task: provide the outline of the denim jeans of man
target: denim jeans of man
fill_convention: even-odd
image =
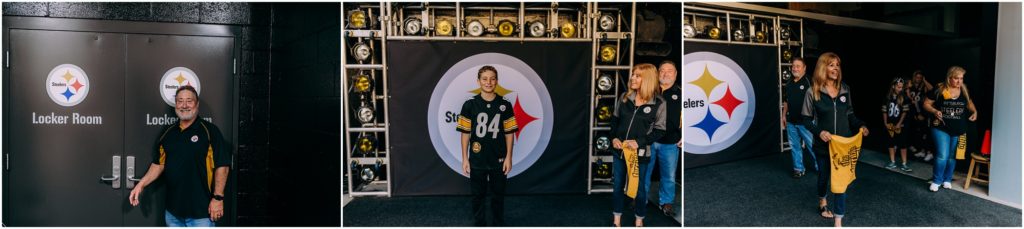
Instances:
[[[817,164],[820,169],[817,181],[817,196],[820,198],[825,198],[830,190],[830,177],[831,173],[830,160],[827,156],[817,157]],[[829,202],[830,207],[831,207],[835,217],[842,218],[846,212],[846,208],[845,201],[847,197],[847,193],[837,194],[834,193],[834,197],[833,201]]]
[[[790,144],[793,163],[793,171],[805,172],[803,157],[803,150],[800,145],[806,145],[807,153],[811,156],[812,162],[816,161],[815,154],[812,150],[812,146],[813,140],[810,132],[805,126],[788,122],[786,122],[786,127],[787,137]],[[817,163],[814,163],[815,171],[819,169]]]
[[[613,156],[613,194],[612,198],[613,204],[613,215],[618,216],[622,214],[624,206],[625,196],[624,189],[627,183],[627,172],[625,160],[619,156]],[[647,187],[644,180],[649,180],[649,178],[645,172],[640,172],[639,176],[638,188],[635,200],[635,206],[636,210],[635,217],[642,220],[646,215],[647,193]],[[639,171],[646,171],[651,162],[646,163],[639,163]]]
[[[168,227],[214,227],[215,223],[208,218],[183,218],[177,217],[168,211],[165,211],[165,220]]]
[[[658,205],[671,204],[675,198],[676,190],[676,169],[678,165],[680,153],[679,147],[675,144],[663,144],[655,142],[652,145],[651,163],[657,163],[660,176],[659,198]],[[653,174],[654,168],[654,164],[648,164],[647,168],[644,172],[647,179],[650,179]],[[650,180],[644,180],[644,190],[649,190]]]
[[[935,156],[935,164],[933,170],[933,183],[941,185],[944,182],[952,182],[953,174],[956,163],[955,157],[953,158],[959,138],[959,136],[952,136],[940,129],[936,128],[932,128],[932,135],[936,145]]]

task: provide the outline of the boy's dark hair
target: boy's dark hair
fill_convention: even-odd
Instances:
[[[495,76],[495,80],[496,79],[498,78],[498,74],[497,70],[493,66],[487,65],[485,65],[479,69],[477,77],[478,79],[479,80],[483,72],[484,73],[486,71],[490,71],[494,72]]]
[[[199,97],[198,93],[195,88],[189,85],[184,85],[186,86],[181,86],[176,90],[175,97],[183,91],[190,91],[194,94],[195,98],[195,101],[199,102]]]

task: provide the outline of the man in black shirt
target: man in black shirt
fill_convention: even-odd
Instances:
[[[185,226],[195,226],[206,227],[213,226],[224,214],[224,191],[231,161],[230,151],[225,145],[219,129],[211,123],[198,117],[199,98],[195,89],[189,85],[178,88],[175,97],[175,111],[179,119],[178,124],[170,126],[163,132],[154,148],[153,162],[143,178],[131,192],[129,199],[132,206],[138,206],[144,188],[163,175],[167,188],[165,220],[168,226],[176,227]]]
[[[660,177],[659,197],[658,206],[666,216],[675,216],[676,212],[672,209],[672,205],[676,192],[676,168],[678,167],[681,143],[681,88],[675,84],[677,77],[677,68],[674,62],[666,60],[661,63],[658,68],[661,95],[666,102],[666,131],[664,135],[651,144],[652,155],[650,160],[658,165]],[[650,165],[645,172],[648,179],[653,172],[655,165]],[[647,182],[643,185],[649,186],[651,182]],[[646,186],[643,190],[650,190]]]
[[[794,107],[799,108],[803,106],[804,96],[809,88],[811,88],[810,80],[804,76],[806,67],[804,60],[799,57],[794,57],[792,61],[792,71],[793,75],[792,80],[786,84],[783,93],[783,119],[781,120],[787,133],[787,137],[790,144],[793,163],[793,178],[801,178],[805,173],[802,146],[805,145],[807,150],[813,161],[816,160],[814,152],[811,151],[812,145],[812,137],[811,133],[801,122],[802,118],[798,109],[796,112],[790,112],[789,107]],[[818,171],[817,163],[814,163],[815,167],[814,169]]]
[[[495,93],[498,82],[497,70],[491,66],[483,66],[478,72],[478,82],[480,86],[481,92],[463,104],[458,120],[457,131],[462,132],[461,138],[464,172],[470,176],[473,207],[476,226],[486,226],[484,203],[489,187],[492,194],[491,205],[494,220],[492,225],[503,226],[503,206],[507,174],[512,170],[512,144],[514,140],[514,134],[518,129],[511,103]]]

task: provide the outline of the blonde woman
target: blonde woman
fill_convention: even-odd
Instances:
[[[967,121],[975,121],[977,117],[977,111],[970,97],[966,85],[962,82],[966,71],[962,67],[954,66],[948,69],[945,82],[938,84],[937,89],[926,97],[924,101],[924,110],[933,115],[935,119],[932,123],[931,132],[936,145],[935,164],[933,168],[933,180],[929,187],[929,191],[936,192],[941,184],[943,188],[950,189],[954,169],[956,162],[952,155],[955,150],[960,136],[967,131]],[[971,113],[969,117],[965,114],[966,110]]]
[[[657,70],[654,65],[645,63],[634,66],[633,73],[629,78],[628,91],[615,100],[618,104],[615,108],[611,122],[612,147],[616,149],[613,154],[613,226],[621,227],[621,215],[623,211],[624,191],[627,181],[627,168],[622,149],[629,148],[636,153],[639,159],[639,171],[646,171],[650,160],[650,147],[652,143],[660,138],[666,132],[666,109],[665,100],[661,97]],[[649,173],[640,172],[638,188],[635,199],[636,213],[635,226],[642,226],[646,212],[647,192],[645,185],[649,180]]]
[[[829,186],[831,171],[829,161],[830,155],[829,142],[833,136],[852,137],[859,128],[867,137],[868,131],[863,122],[854,115],[849,86],[843,83],[839,57],[835,53],[829,52],[821,55],[817,62],[813,77],[812,88],[806,92],[801,112],[804,117],[804,125],[816,136],[812,144],[813,150],[817,155],[816,159],[820,169],[817,181],[817,195],[819,199],[818,208],[822,217],[834,219],[834,225],[840,228],[842,219],[845,213],[845,205],[846,193],[835,193],[834,198],[834,212],[829,210],[826,196]]]

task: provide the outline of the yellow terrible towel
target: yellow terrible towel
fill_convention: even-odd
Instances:
[[[637,193],[639,182],[639,167],[637,150],[629,147],[622,147],[623,155],[625,159],[627,172],[627,176],[626,195],[630,198],[635,198]]]
[[[830,184],[831,182],[831,191],[838,194],[845,193],[847,188],[856,178],[855,168],[860,155],[862,141],[863,137],[862,132],[858,132],[854,137],[843,137],[836,135],[832,135],[831,140],[829,141],[831,169]]]

